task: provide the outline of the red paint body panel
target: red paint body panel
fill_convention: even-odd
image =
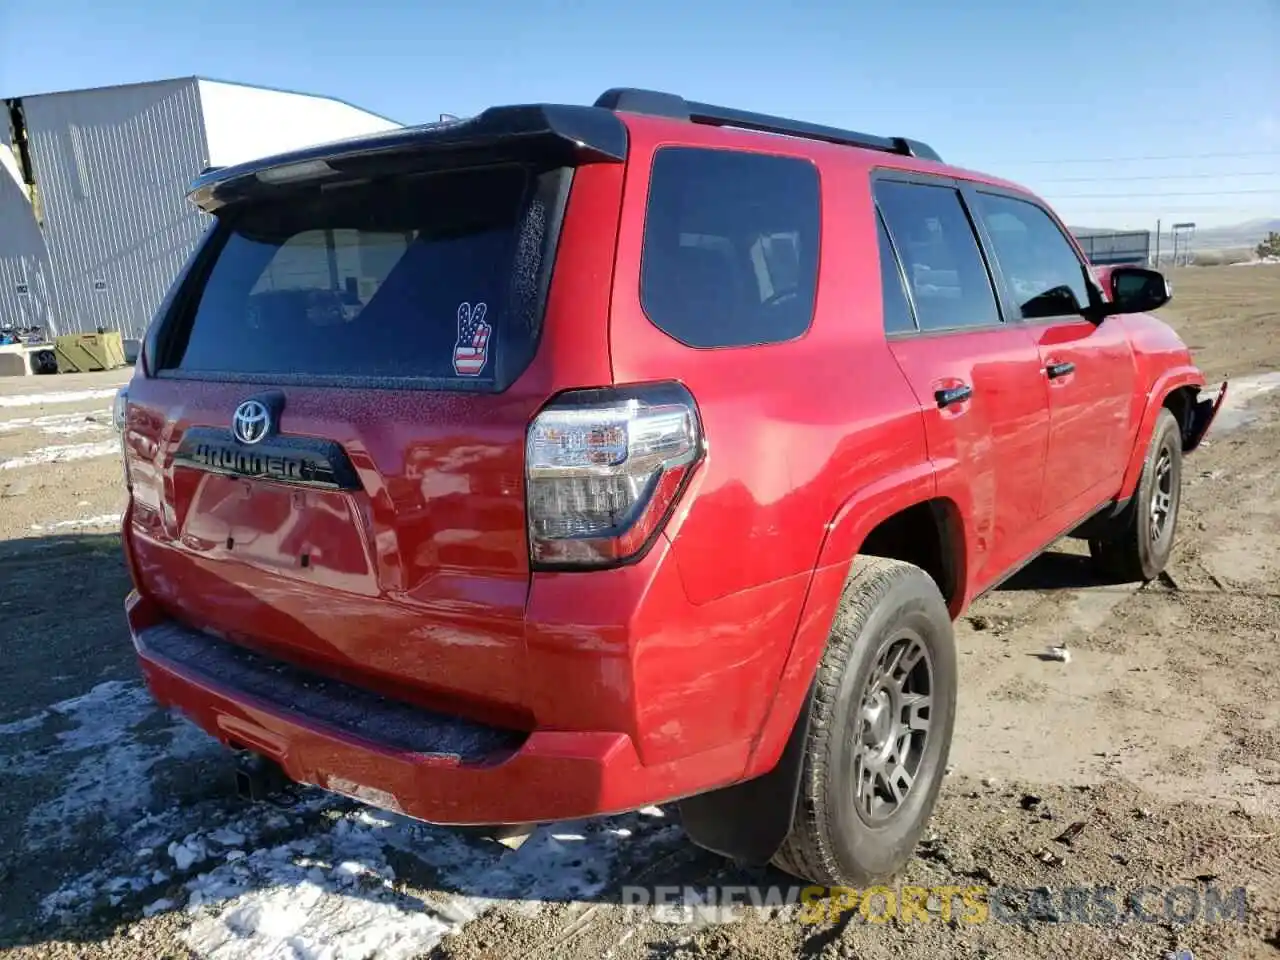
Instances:
[[[128,607],[144,673],[154,693],[222,739],[272,755],[297,781],[357,784],[416,817],[443,823],[515,823],[617,811],[685,796],[765,773],[775,765],[804,702],[852,561],[869,533],[897,512],[932,500],[945,518],[958,579],[952,615],[1100,504],[1132,492],[1156,412],[1170,389],[1204,384],[1178,337],[1152,317],[1112,317],[1097,327],[1074,319],[896,339],[884,336],[871,172],[884,166],[1013,186],[922,160],[649,117],[627,116],[628,162],[589,164],[575,172],[538,348],[530,367],[500,395],[288,387],[280,432],[336,440],[359,474],[358,491],[313,490],[215,475],[173,463],[185,431],[198,426],[223,427],[248,390],[240,384],[156,379],[140,369],[131,384],[124,441],[131,491],[124,543],[137,590]],[[731,349],[693,349],[664,334],[644,313],[638,292],[650,161],[664,143],[795,155],[817,165],[823,190],[818,292],[812,327],[789,343]],[[653,546],[636,563],[590,572],[532,571],[525,514],[525,441],[528,425],[547,400],[567,389],[677,379],[695,398],[707,442],[706,454]],[[205,677],[145,649],[146,628],[174,620],[275,658],[414,705],[527,735],[517,751],[496,763],[472,764],[364,741]],[[975,389],[972,398],[940,410],[933,393],[964,382]],[[1075,362],[1075,374],[1048,381],[1046,363]]]
[[[1188,347],[1170,327],[1151,316],[1131,315],[1122,318],[1128,339],[1135,354],[1137,369],[1137,383],[1131,399],[1133,406],[1134,437],[1119,494],[1122,498],[1131,496],[1137,485],[1158,414],[1166,397],[1173,391],[1183,387],[1201,388],[1205,385],[1204,374],[1193,364]]]
[[[759,585],[812,573],[825,527],[851,492],[916,462],[925,455],[919,412],[912,391],[897,369],[883,335],[871,198],[865,170],[832,163],[820,171],[824,195],[841,197],[842,216],[823,217],[815,323],[802,338],[766,347],[725,350],[691,350],[666,335],[646,318],[638,296],[644,205],[629,204],[622,217],[611,316],[612,352],[616,379],[623,383],[679,375],[697,399],[710,446],[696,490],[668,529],[690,599],[699,604]],[[679,132],[682,143],[739,148],[808,158],[815,146],[669,122],[633,119],[630,162],[627,197],[644,196],[652,153]]]
[[[1035,344],[1027,330],[1019,326],[997,329],[904,339],[892,343],[893,354],[924,408],[929,455],[937,472],[937,495],[962,504],[969,537],[966,565],[977,590],[986,585],[1033,547],[1039,527],[1039,489],[1043,478],[1048,427],[1046,388],[1039,367]],[[941,409],[933,402],[934,392],[965,383],[973,388],[972,399]]]
[[[1036,341],[1042,366],[1061,363],[1074,363],[1074,371],[1058,378],[1046,379],[1049,398],[1049,439],[1040,515],[1050,515],[1087,491],[1102,487],[1104,499],[1114,493],[1115,482],[1124,466],[1134,428],[1132,402],[1137,380],[1133,354],[1121,317],[1111,317],[1096,325],[1079,317],[1029,326]]]

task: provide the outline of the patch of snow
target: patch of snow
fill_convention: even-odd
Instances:
[[[62,391],[4,396],[0,396],[0,408],[7,408],[67,403],[80,403],[92,400],[114,398],[119,390],[119,386],[103,389]]]
[[[60,531],[109,528],[119,526],[122,520],[122,514],[118,512],[41,524],[32,524],[30,529],[34,532],[46,533]]]
[[[208,848],[197,835],[188,835],[183,841],[170,843],[167,851],[179,871],[186,872],[196,863],[206,860],[209,855]]]
[[[244,844],[246,838],[242,833],[230,828],[223,827],[213,831],[209,835],[210,840],[225,847],[236,847]]]
[[[27,733],[42,727],[49,715],[47,711],[42,711],[34,715],[21,720],[0,725],[0,736],[14,736]]]
[[[50,435],[70,435],[88,433],[101,433],[115,429],[111,425],[89,421],[83,421],[78,423],[59,424],[41,428],[42,433]]]
[[[156,914],[164,911],[173,909],[176,905],[174,902],[168,899],[161,899],[143,907],[143,913],[144,917],[150,917]]]
[[[152,845],[190,876],[175,895],[164,872],[145,862],[131,871],[127,862],[79,879],[45,900],[42,912],[66,915],[87,909],[96,897],[156,891],[165,895],[142,909],[145,914],[184,909],[190,924],[181,936],[193,956],[223,960],[250,960],[257,957],[407,958],[421,955],[501,901],[535,914],[543,905],[597,896],[628,862],[646,862],[683,839],[667,818],[630,814],[599,821],[541,827],[516,851],[382,811],[358,806],[318,790],[308,790],[298,808],[285,814],[260,804],[232,820],[217,819],[209,830],[208,809],[185,811],[188,830],[175,829],[179,821],[157,819],[156,829],[169,831],[169,843]],[[244,837],[247,850],[234,849],[220,859],[211,847],[235,836]],[[316,821],[303,835],[282,843],[278,832]],[[391,850],[403,855],[406,866],[399,877],[387,859]],[[126,847],[131,857],[136,841]]]
[[[112,429],[111,409],[108,408],[87,413],[83,412],[52,414],[35,417],[20,417],[0,421],[0,433],[5,433],[33,429],[44,433],[55,434],[67,432],[78,432],[78,428],[83,427],[93,429]]]
[[[258,850],[189,880],[187,908],[196,918],[182,938],[196,956],[233,960],[271,956],[406,959],[425,953],[457,925],[422,897],[396,889],[394,872],[386,860],[382,833],[360,823],[354,815],[347,815],[328,830],[306,838]]]
[[[214,740],[186,721],[177,721],[152,732],[144,743],[133,729],[159,712],[148,691],[138,682],[110,681],[98,685],[84,695],[55,704],[36,716],[9,726],[32,732],[59,717],[71,726],[56,732],[54,745],[0,757],[0,773],[7,777],[46,775],[62,766],[56,762],[65,757],[69,766],[56,795],[32,808],[26,820],[28,849],[36,850],[67,842],[85,823],[100,820],[115,824],[128,822],[151,803],[152,770],[164,761],[202,756],[220,749]]]
[[[1263,395],[1280,389],[1280,371],[1243,377],[1228,381],[1227,395],[1209,431],[1208,436],[1244,427],[1259,420],[1261,416],[1249,408]],[[1208,394],[1208,389],[1201,396]]]
[[[120,442],[117,437],[107,440],[90,443],[56,445],[39,448],[26,454],[0,461],[0,470],[16,469],[51,463],[60,463],[119,454]]]
[[[9,774],[26,775],[44,768],[46,760],[52,755],[81,752],[97,746],[108,745],[146,718],[154,707],[153,702],[141,684],[122,681],[108,681],[97,685],[85,694],[56,703],[30,717],[0,728],[0,734],[28,732],[39,728],[55,716],[65,718],[73,725],[56,733],[57,747],[0,757],[0,769]]]
[[[196,828],[183,833],[170,821],[166,860],[189,876],[177,893],[160,885],[172,882],[150,863],[116,865],[68,884],[43,903],[43,913],[67,915],[87,909],[96,897],[156,891],[166,897],[143,908],[144,914],[183,909],[190,924],[181,936],[193,956],[223,960],[254,960],[259,957],[356,958],[409,958],[423,954],[501,901],[533,914],[547,904],[597,896],[629,860],[644,862],[683,839],[667,819],[630,814],[593,822],[562,824],[540,828],[516,851],[382,811],[360,806],[318,790],[307,790],[299,808],[284,814],[266,805],[256,805],[234,820],[222,820],[214,829],[198,826],[208,811],[190,810],[184,822]],[[234,837],[244,837],[246,850],[234,849],[220,859],[213,846]],[[280,831],[315,822],[303,835],[281,843]],[[400,877],[387,859],[392,850],[402,855],[405,865]]]
[[[304,790],[295,806],[284,812],[264,803],[243,807],[212,783],[207,763],[227,753],[191,724],[156,725],[157,711],[142,685],[114,681],[0,729],[0,734],[50,732],[55,746],[0,758],[2,774],[50,773],[63,755],[71,762],[60,796],[32,810],[27,826],[26,849],[32,851],[106,820],[115,839],[91,871],[69,880],[42,901],[39,914],[46,919],[79,917],[103,901],[139,904],[143,915],[182,910],[185,944],[194,956],[227,960],[258,958],[407,958],[422,955],[501,901],[533,914],[546,904],[593,898],[638,863],[646,863],[683,841],[678,827],[657,808],[604,820],[556,824],[536,829],[516,851],[313,789]],[[210,784],[208,795],[161,796],[156,767],[164,759],[184,765]]]
[[[85,915],[116,878],[129,876],[131,888],[142,892],[153,890],[167,893],[175,864],[168,854],[168,846],[175,842],[202,842],[201,829],[226,820],[228,807],[225,790],[215,783],[210,790],[211,799],[170,803],[160,812],[148,814],[118,823],[119,836],[116,844],[92,871],[66,881],[41,901],[39,912],[42,919],[56,918],[65,922]],[[290,824],[273,806],[259,805],[241,811],[235,828],[256,839],[289,828]],[[291,811],[298,818],[312,817],[332,800],[317,791]]]

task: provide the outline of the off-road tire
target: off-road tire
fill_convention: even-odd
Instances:
[[[772,861],[777,867],[802,879],[819,884],[857,886],[892,877],[907,863],[931,816],[945,772],[954,727],[957,674],[953,626],[944,600],[935,582],[920,568],[897,560],[864,556],[854,560],[816,677],[797,806],[791,831]],[[898,811],[876,827],[859,812],[854,774],[864,691],[884,644],[907,631],[922,639],[932,665],[930,724],[915,779]]]
[[[1127,509],[1114,521],[1114,529],[1089,539],[1089,548],[1095,570],[1104,579],[1115,582],[1145,582],[1155,579],[1164,569],[1172,552],[1181,500],[1182,456],[1181,432],[1177,420],[1168,409],[1162,409],[1158,415],[1137,487]],[[1152,507],[1153,497],[1160,482],[1161,464],[1167,456],[1171,501],[1167,517],[1163,522],[1160,536],[1152,538],[1154,520]]]

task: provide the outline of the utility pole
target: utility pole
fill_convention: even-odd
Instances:
[[[1158,269],[1160,266],[1161,229],[1161,221],[1159,218],[1156,225],[1155,250],[1155,257],[1154,268]]]

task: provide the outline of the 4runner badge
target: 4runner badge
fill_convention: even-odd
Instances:
[[[247,400],[238,406],[233,416],[232,431],[235,438],[242,443],[251,445],[259,442],[267,436],[272,426],[270,412],[266,404],[258,400]]]

